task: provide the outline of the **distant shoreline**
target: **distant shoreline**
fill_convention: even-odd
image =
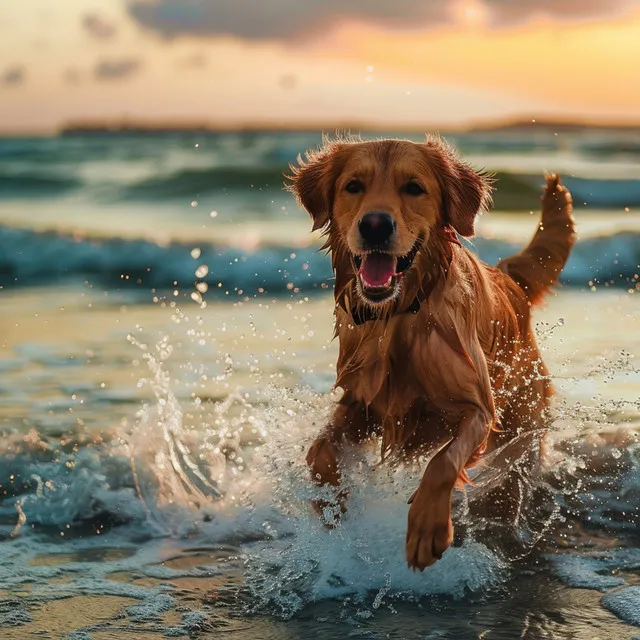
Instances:
[[[588,130],[640,133],[640,123],[619,122],[611,121],[519,118],[510,120],[488,121],[457,125],[438,126],[430,125],[383,124],[368,122],[315,122],[299,123],[281,122],[255,123],[216,123],[188,122],[84,121],[70,122],[54,132],[0,131],[0,137],[27,137],[56,136],[62,137],[101,136],[145,136],[194,134],[200,135],[233,134],[289,133],[315,133],[354,132],[377,133],[387,132],[402,133],[415,133],[425,131],[454,134],[531,132],[535,131],[561,133],[567,133]]]
[[[184,133],[207,134],[230,133],[243,133],[252,134],[283,132],[297,133],[340,132],[393,132],[440,131],[454,133],[510,132],[517,131],[549,130],[567,132],[589,129],[610,130],[633,130],[640,131],[640,125],[608,123],[595,123],[549,120],[522,119],[510,121],[479,123],[467,126],[453,126],[443,127],[427,126],[423,127],[402,125],[388,126],[365,122],[357,123],[312,123],[300,124],[278,123],[232,126],[217,126],[205,124],[185,125],[171,124],[167,125],[148,123],[128,123],[106,124],[81,123],[65,125],[58,134],[62,136],[83,135],[150,135]]]

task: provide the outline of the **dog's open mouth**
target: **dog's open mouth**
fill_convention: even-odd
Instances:
[[[410,252],[403,256],[398,256],[388,252],[376,251],[371,251],[367,253],[353,255],[354,264],[358,275],[358,283],[360,292],[367,301],[374,303],[384,302],[396,296],[399,292],[401,279],[404,273],[411,267],[420,247],[420,239],[414,243]]]

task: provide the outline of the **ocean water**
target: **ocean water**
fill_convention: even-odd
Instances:
[[[0,140],[0,639],[40,637],[81,639],[186,637],[281,638],[640,638],[640,369],[638,365],[640,301],[640,141],[608,131],[554,132],[453,135],[467,158],[498,173],[497,211],[482,217],[472,248],[490,263],[523,245],[535,229],[542,171],[559,170],[575,195],[579,240],[560,287],[534,315],[536,330],[558,392],[543,473],[530,482],[537,499],[525,505],[515,530],[471,518],[468,508],[501,473],[488,462],[475,473],[475,486],[455,500],[456,543],[437,564],[420,574],[405,569],[403,548],[408,498],[419,479],[420,467],[378,468],[375,449],[354,450],[344,479],[351,491],[348,513],[339,527],[328,532],[308,509],[309,499],[324,491],[311,486],[304,463],[305,450],[332,409],[337,345],[332,340],[332,276],[307,219],[282,189],[281,173],[300,151],[320,141],[316,134],[266,134],[99,136]]]

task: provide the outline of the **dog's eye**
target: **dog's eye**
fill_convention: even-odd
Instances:
[[[418,196],[426,193],[425,189],[416,181],[409,181],[404,187],[404,191],[409,195]]]
[[[346,184],[345,189],[348,193],[355,194],[361,193],[365,189],[363,184],[360,180],[353,179]]]

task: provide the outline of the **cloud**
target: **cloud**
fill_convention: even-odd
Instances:
[[[205,36],[220,35],[233,35],[248,39],[288,38],[326,26],[345,18],[357,18],[398,26],[414,24],[418,21],[442,21],[445,14],[442,3],[426,0],[397,0],[392,3],[387,0],[325,0],[309,2],[302,0],[271,0],[267,1],[245,0],[129,0],[128,10],[133,19],[143,26],[166,36],[193,35]]]
[[[488,11],[490,23],[496,26],[503,26],[511,24],[526,22],[537,17],[548,17],[562,22],[583,20],[599,17],[605,18],[621,14],[633,8],[640,8],[640,0],[612,0],[608,3],[601,0],[528,0],[524,2],[515,2],[511,0],[485,0],[477,3],[484,6]]]
[[[169,37],[185,35],[200,36],[232,35],[247,39],[287,39],[338,24],[348,18],[393,27],[428,27],[463,20],[465,15],[480,14],[488,25],[496,27],[527,21],[542,15],[559,20],[570,20],[612,15],[640,5],[640,0],[612,0],[606,3],[596,0],[458,0],[446,3],[440,0],[315,0],[128,0],[128,13],[142,26]]]
[[[113,38],[117,33],[117,29],[115,25],[109,22],[96,13],[87,13],[82,18],[82,26],[89,35],[97,39],[107,40]]]
[[[25,68],[19,65],[8,67],[0,76],[0,85],[8,87],[18,87],[26,80],[26,72]]]
[[[97,80],[117,80],[124,79],[133,75],[138,72],[141,66],[140,61],[136,59],[130,58],[129,59],[113,60],[103,60],[98,63],[94,69],[93,74]]]

